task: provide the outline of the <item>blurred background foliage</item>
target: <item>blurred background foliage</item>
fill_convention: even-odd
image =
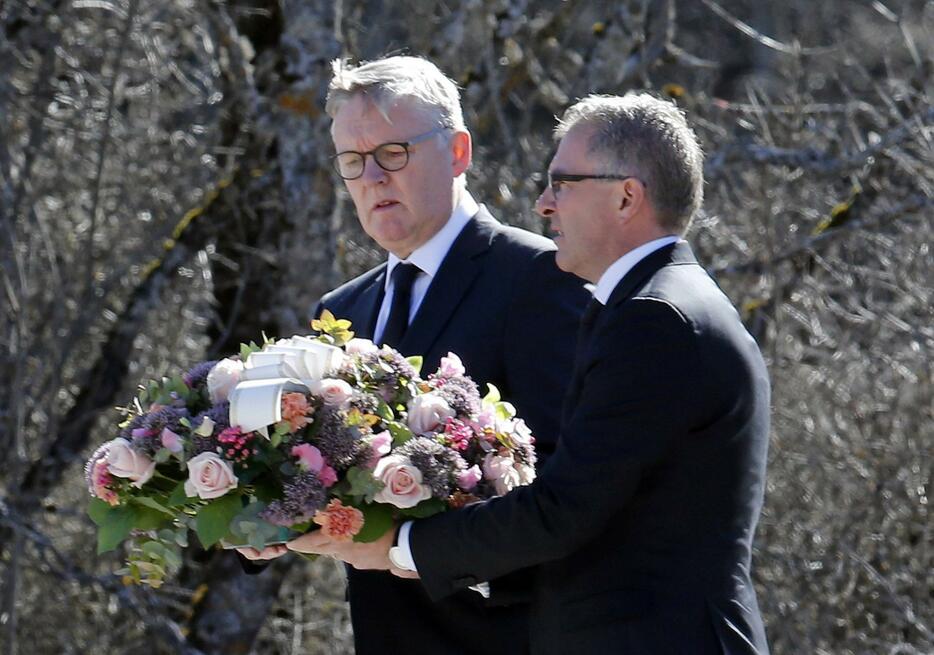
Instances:
[[[125,586],[113,574],[121,554],[96,557],[80,467],[93,446],[107,439],[138,382],[235,350],[240,341],[307,331],[308,312],[322,293],[381,260],[327,163],[331,148],[323,102],[332,58],[360,60],[398,52],[427,55],[459,83],[477,151],[468,186],[502,221],[543,231],[532,209],[551,153],[554,116],[583,94],[650,90],[684,107],[707,149],[706,202],[688,237],[735,304],[766,355],[774,386],[773,430],[766,504],[756,539],[754,571],[774,653],[934,653],[934,547],[930,503],[934,457],[932,205],[934,194],[934,3],[930,0],[648,0],[608,2],[577,0],[347,0],[303,2],[292,0],[2,0],[0,7],[0,504],[0,652],[347,653],[352,651],[341,569],[332,563],[279,560],[262,576],[244,577],[231,553],[190,552],[180,576],[158,590]]]

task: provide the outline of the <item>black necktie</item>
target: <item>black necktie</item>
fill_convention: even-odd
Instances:
[[[577,356],[579,359],[582,354],[583,349],[589,341],[595,324],[600,313],[604,306],[595,298],[591,298],[582,316],[578,333],[577,350]]]
[[[392,272],[393,296],[390,311],[380,342],[393,347],[398,346],[405,334],[408,326],[411,301],[411,294],[414,281],[420,272],[419,268],[413,264],[398,263]]]

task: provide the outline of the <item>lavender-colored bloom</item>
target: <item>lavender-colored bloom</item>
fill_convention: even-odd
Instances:
[[[325,406],[315,414],[315,419],[320,427],[315,440],[315,444],[321,452],[327,462],[336,469],[345,469],[355,464],[365,451],[370,452],[363,441],[361,431],[355,426],[348,426],[346,422],[347,414],[342,410]]]
[[[407,394],[400,393],[403,382],[418,380],[418,373],[400,353],[385,347],[379,351],[362,353],[354,357],[347,358],[338,371],[336,376],[347,381],[354,387],[363,386],[374,390],[387,401],[394,400],[405,403]]]
[[[290,481],[283,484],[283,498],[272,502],[258,515],[263,519],[275,525],[287,527],[310,520],[318,510],[323,509],[327,500],[327,492],[317,474],[313,472],[303,472]]]
[[[395,450],[394,453],[408,458],[416,468],[420,470],[423,476],[424,483],[431,487],[433,496],[442,499],[446,498],[453,492],[456,482],[456,475],[467,468],[465,461],[458,453],[442,445],[430,437],[414,437]]]
[[[373,394],[355,390],[349,400],[347,405],[351,408],[354,408],[365,414],[375,414],[379,406],[379,398]]]
[[[217,360],[212,360],[199,363],[193,367],[182,376],[183,380],[188,387],[194,389],[202,387],[206,383],[207,377],[213,367],[217,364]]]
[[[158,450],[162,448],[161,433],[166,428],[176,433],[181,433],[186,429],[182,423],[182,419],[190,419],[190,415],[185,408],[167,406],[134,419],[120,435],[130,440],[132,448],[138,452],[152,458]]]
[[[481,400],[476,382],[465,376],[455,376],[450,378],[433,377],[431,381],[437,392],[459,416],[473,415],[480,411]]]

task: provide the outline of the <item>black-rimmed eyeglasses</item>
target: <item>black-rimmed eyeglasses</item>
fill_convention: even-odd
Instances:
[[[582,181],[587,180],[607,180],[624,181],[630,179],[635,179],[642,182],[643,186],[647,186],[638,177],[607,174],[572,174],[554,173],[548,172],[548,187],[556,197],[561,189],[561,185],[565,183]]]
[[[367,155],[372,155],[377,165],[385,171],[392,172],[401,170],[408,164],[410,153],[409,148],[434,136],[441,131],[449,128],[443,125],[403,142],[392,142],[381,144],[372,150],[363,152],[353,151],[345,151],[338,153],[332,157],[332,162],[335,169],[344,180],[353,180],[363,176]]]

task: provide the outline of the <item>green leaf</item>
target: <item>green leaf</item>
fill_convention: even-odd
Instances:
[[[364,498],[367,502],[372,502],[373,498],[385,485],[374,477],[371,471],[354,466],[347,470],[346,477],[351,486],[349,494],[350,495]]]
[[[430,498],[421,502],[414,507],[400,510],[399,515],[410,518],[425,518],[445,511],[446,505],[442,500],[435,498]]]
[[[94,499],[89,507],[88,512],[92,519],[98,526],[98,542],[97,553],[100,554],[114,549],[127,537],[136,525],[136,510],[129,506],[112,507],[98,499]],[[103,508],[96,503],[103,504]]]
[[[379,404],[376,411],[376,415],[385,421],[393,421],[395,417],[393,412],[390,406],[384,401],[380,400]]]
[[[415,436],[407,426],[400,422],[394,421],[387,421],[386,426],[393,438],[393,446],[400,446]]]
[[[153,498],[151,497],[141,496],[132,498],[132,502],[158,511],[168,515],[174,518],[175,513]]]
[[[354,536],[354,542],[368,543],[377,540],[393,527],[394,518],[393,509],[390,505],[375,503],[377,504],[368,504],[359,508],[364,515],[364,523],[359,533]]]
[[[209,548],[216,543],[229,532],[231,523],[234,518],[242,509],[241,495],[228,494],[210,502],[199,510],[196,517],[196,532],[203,546]]]
[[[516,409],[511,403],[503,401],[496,403],[496,413],[500,418],[507,419],[513,418],[516,414]]]
[[[483,402],[487,402],[493,404],[497,403],[501,400],[501,396],[499,391],[497,387],[491,383],[487,383],[488,391],[487,395],[483,398]]]
[[[406,358],[406,361],[415,369],[417,373],[420,373],[423,365],[424,358],[419,355],[414,356],[410,356]]]
[[[184,505],[188,501],[188,497],[185,491],[185,481],[181,481],[174,488],[168,498],[167,503],[169,507],[176,507]]]

